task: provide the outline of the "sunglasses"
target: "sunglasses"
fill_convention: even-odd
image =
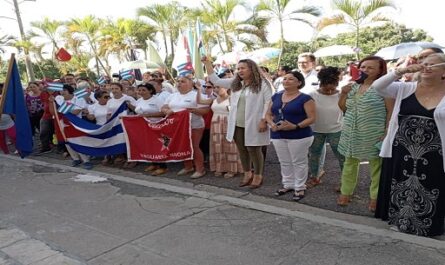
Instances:
[[[110,99],[110,96],[103,96],[104,99]]]

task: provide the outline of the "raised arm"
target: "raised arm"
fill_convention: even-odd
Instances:
[[[389,72],[385,75],[374,81],[372,85],[379,95],[383,97],[395,98],[398,90],[408,85],[404,82],[394,82],[403,76],[404,74],[417,72],[423,69],[424,67],[423,65],[415,64],[405,67],[399,67],[393,71]]]
[[[205,66],[209,79],[214,85],[219,86],[226,88],[230,88],[234,78],[224,79],[219,78],[216,74],[213,69],[213,66],[210,60],[205,56],[201,60]]]

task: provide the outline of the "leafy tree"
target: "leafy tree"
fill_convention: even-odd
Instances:
[[[382,48],[405,42],[428,41],[432,41],[432,39],[424,30],[407,28],[406,26],[394,23],[386,23],[385,25],[377,27],[364,27],[360,33],[361,45],[361,51],[364,56],[372,55]],[[326,38],[317,40],[322,47],[338,44],[354,46],[355,40],[355,33],[342,33],[333,38]],[[343,66],[346,62],[354,59],[353,56],[348,56],[326,57],[322,59],[324,64],[335,66]]]
[[[63,24],[63,22],[55,20],[51,20],[47,17],[46,17],[41,21],[39,21],[31,22],[31,26],[34,28],[29,32],[30,37],[28,38],[31,39],[38,37],[46,39],[48,39],[52,46],[52,58],[54,59],[56,50],[59,49],[58,44],[57,44],[60,38],[60,33],[61,27]]]
[[[91,15],[89,15],[83,18],[75,18],[71,19],[68,23],[68,31],[72,33],[77,33],[83,36],[87,41],[93,53],[97,63],[96,68],[97,73],[99,74],[99,69],[98,65],[100,65],[107,75],[109,75],[109,68],[105,67],[99,55],[98,41],[102,36],[100,33],[100,29],[103,25],[103,20],[98,19]]]
[[[257,8],[258,13],[262,11],[266,12],[267,16],[271,18],[278,21],[280,26],[280,48],[283,52],[284,44],[284,33],[283,22],[286,20],[293,20],[304,23],[312,27],[313,26],[312,22],[310,18],[318,17],[321,13],[320,8],[313,6],[303,6],[295,10],[290,10],[289,4],[293,0],[261,0]],[[278,60],[278,67],[280,64],[281,54]]]
[[[382,14],[385,8],[395,8],[395,7],[391,0],[372,0],[365,4],[363,1],[353,0],[333,0],[332,3],[335,10],[339,12],[332,16],[321,19],[317,27],[319,31],[329,26],[336,25],[346,25],[352,27],[355,33],[355,47],[360,47],[360,32],[361,28],[368,26],[376,22],[390,21],[390,19]],[[357,60],[359,55],[357,51]]]

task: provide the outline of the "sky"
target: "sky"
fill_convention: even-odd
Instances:
[[[108,18],[116,18],[120,17],[131,18],[135,18],[137,8],[151,5],[160,1],[148,0],[127,0],[123,6],[122,1],[112,0],[26,0],[20,4],[20,8],[24,25],[26,31],[30,29],[30,22],[42,20],[44,16],[59,20],[67,20],[73,17],[82,17],[86,15],[92,14],[97,17]],[[439,21],[440,17],[443,17],[443,10],[445,10],[445,1],[433,0],[411,1],[413,0],[393,0],[398,9],[390,13],[391,17],[397,22],[405,25],[410,28],[419,28],[425,30],[429,35],[433,37],[435,42],[445,47],[445,35],[442,30],[443,26]],[[16,21],[1,17],[15,17],[12,4],[7,3],[13,0],[0,0],[0,36],[10,34],[18,36],[19,32]],[[285,35],[286,39],[292,41],[308,41],[312,34],[310,28],[305,26],[297,27],[298,31],[296,30],[295,22],[290,22],[286,24]],[[323,8],[325,14],[332,14],[331,0],[293,0],[292,5],[297,6],[303,3],[318,6]],[[273,24],[268,28],[269,34],[268,39],[272,42],[277,41],[279,32],[277,24]],[[180,0],[182,5],[194,7],[199,6],[200,0]],[[332,35],[345,30],[335,26],[321,33]],[[251,4],[259,0],[246,1]],[[241,12],[237,16],[244,16]]]

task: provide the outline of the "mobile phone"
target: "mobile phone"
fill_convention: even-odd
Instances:
[[[359,72],[359,76],[358,78],[354,80],[357,84],[363,84],[363,83],[368,76],[367,74],[361,71]]]

